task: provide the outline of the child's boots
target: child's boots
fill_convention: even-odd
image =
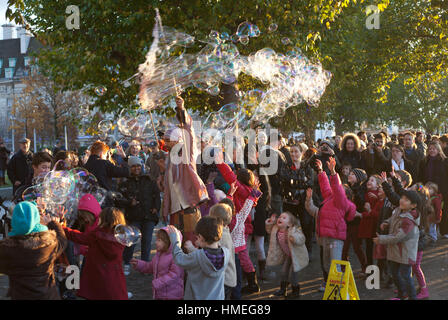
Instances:
[[[266,264],[266,260],[260,260],[258,261],[259,273],[259,279],[262,281],[266,280],[264,273]]]
[[[287,296],[287,292],[288,282],[286,281],[282,281],[280,285],[280,289],[274,292],[274,295],[279,297],[282,296],[286,297]]]
[[[420,291],[416,297],[419,300],[427,299],[429,298],[429,294],[428,289],[426,286],[425,288],[421,288]]]
[[[296,300],[300,299],[300,286],[298,283],[296,286],[292,286],[292,293],[287,295],[287,299],[290,300]]]
[[[250,273],[245,273],[247,280],[248,284],[247,286],[242,288],[241,293],[244,294],[249,294],[256,293],[260,292],[260,288],[257,281],[256,273],[255,271]]]

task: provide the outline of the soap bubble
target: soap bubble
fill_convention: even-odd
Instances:
[[[68,171],[50,171],[45,177],[42,186],[44,190],[44,197],[48,199],[52,202],[56,204],[63,204],[66,200],[68,195],[74,190],[75,186],[75,181],[72,174]]]
[[[103,120],[98,123],[98,127],[99,131],[104,132],[104,133],[108,131],[112,128],[113,125],[111,121],[109,120]]]
[[[247,36],[242,36],[239,38],[240,42],[244,45],[247,45],[249,42],[249,37]]]
[[[107,91],[107,89],[103,86],[99,86],[94,89],[95,94],[99,96],[103,96]]]
[[[137,227],[128,225],[117,225],[114,230],[114,235],[116,240],[121,244],[125,246],[130,247],[140,242],[141,238],[141,233],[140,231]]]
[[[23,191],[22,196],[22,200],[25,201],[36,201],[37,199],[42,197],[43,195],[41,192],[42,185],[35,185],[30,187],[29,187]]]
[[[253,33],[253,26],[251,23],[247,22],[243,22],[238,26],[236,34],[241,38],[242,37],[251,37],[251,36]]]
[[[290,39],[287,37],[283,37],[281,40],[282,44],[287,45],[291,43]]]
[[[271,23],[268,28],[269,32],[274,32],[278,29],[278,25],[275,23]]]

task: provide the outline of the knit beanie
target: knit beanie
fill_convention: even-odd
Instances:
[[[130,156],[128,159],[128,163],[129,167],[131,167],[135,165],[142,165],[142,162],[140,158],[135,156]]]
[[[48,231],[48,228],[45,226],[40,224],[40,216],[39,211],[37,207],[33,202],[23,201],[18,204],[14,207],[11,224],[13,230],[7,235],[12,236],[20,236],[27,235],[32,233]]]
[[[322,144],[326,144],[332,149],[334,149],[334,146],[330,141],[326,140],[322,140],[319,145],[320,146],[324,145]]]
[[[410,200],[411,204],[417,204],[418,207],[421,203],[421,199],[419,193],[415,191],[411,190],[407,190],[402,193],[402,196],[404,196]]]
[[[365,170],[357,168],[351,170],[356,177],[358,183],[362,183],[366,181],[368,176],[367,175],[365,171]]]

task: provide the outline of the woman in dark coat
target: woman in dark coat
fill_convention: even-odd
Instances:
[[[437,184],[439,191],[442,195],[445,204],[448,204],[448,160],[442,149],[441,145],[436,141],[432,141],[428,144],[427,155],[423,160],[420,165],[418,182],[425,184],[430,181]],[[442,236],[448,239],[448,206],[444,204],[442,219],[439,225]]]
[[[354,170],[356,168],[365,170],[365,165],[363,160],[361,156],[361,152],[357,151],[360,149],[360,141],[357,135],[352,133],[348,133],[344,135],[341,144],[341,151],[336,154],[341,163],[349,163]]]
[[[65,249],[67,244],[67,240],[60,224],[52,221],[47,217],[43,218],[48,225],[47,226],[40,224],[40,215],[37,207],[33,202],[23,201],[15,206],[11,222],[13,230],[9,233],[9,237],[4,240],[0,241],[0,272],[9,276],[9,296],[14,300],[59,300],[60,296],[56,284],[54,272],[54,267],[56,259],[62,254]]]

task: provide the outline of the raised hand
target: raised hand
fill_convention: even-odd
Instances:
[[[327,165],[332,175],[336,174],[335,168],[336,166],[336,161],[334,157],[332,157],[328,160],[330,161],[327,161]]]
[[[381,181],[383,182],[387,182],[387,173],[386,172],[382,172],[381,175]]]
[[[312,188],[308,188],[306,191],[306,199],[308,200],[312,198],[313,192]]]
[[[237,189],[238,189],[236,185],[236,181],[230,185],[230,188],[228,192],[228,195],[233,196]]]
[[[390,173],[391,178],[392,177],[396,177],[395,171],[393,165],[392,167],[392,171]]]
[[[316,163],[317,170],[320,172],[323,170],[322,167],[322,163],[318,158],[315,163]]]

